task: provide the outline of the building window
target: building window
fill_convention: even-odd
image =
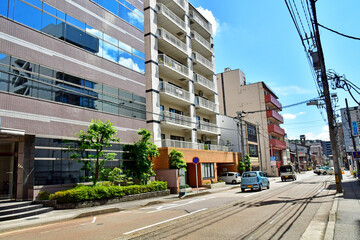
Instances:
[[[247,125],[247,131],[248,137],[248,141],[255,142],[257,142],[257,138],[256,127],[252,125]]]
[[[172,140],[181,141],[185,141],[185,138],[181,136],[177,136],[171,135],[170,138]]]
[[[1,0],[0,9],[0,15],[16,21],[29,27],[47,34],[81,48],[96,55],[131,69],[142,74],[145,74],[145,54],[142,52],[112,37],[101,31],[90,26],[55,8],[50,5],[39,0],[13,0],[9,1],[5,0]],[[8,8],[7,12],[4,8]],[[139,16],[135,14],[134,16]]]
[[[94,110],[141,119],[146,119],[146,98],[136,95],[118,88],[94,82],[58,71],[11,56],[5,55],[0,53],[0,91],[9,92],[20,95],[78,106]]]
[[[202,173],[203,179],[212,178],[216,177],[215,176],[214,171],[214,163],[202,163]]]
[[[257,145],[249,144],[249,156],[252,157],[258,157],[258,147]]]

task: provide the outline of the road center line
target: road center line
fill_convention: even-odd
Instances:
[[[188,216],[201,211],[207,210],[207,208],[202,208],[204,209],[197,210],[193,212],[183,215],[173,218],[160,222],[153,224],[140,228],[124,233],[124,235],[130,234],[141,230],[149,228],[155,226],[168,222],[181,218]]]

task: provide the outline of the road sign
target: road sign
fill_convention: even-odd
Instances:
[[[270,156],[270,160],[271,166],[276,166],[276,157],[274,156]]]
[[[352,121],[352,125],[353,133],[354,136],[358,136],[359,134],[358,128],[357,121]]]
[[[194,157],[192,161],[193,161],[194,164],[198,164],[200,160],[199,159],[198,157]]]
[[[184,168],[180,168],[179,171],[179,175],[181,176],[185,176],[185,169]]]
[[[360,158],[360,152],[353,152],[353,157],[356,158]]]

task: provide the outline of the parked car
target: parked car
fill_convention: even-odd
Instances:
[[[280,166],[279,170],[281,179],[282,181],[286,181],[288,179],[292,179],[294,182],[296,179],[296,174],[293,166],[291,165],[282,165],[284,166]]]
[[[314,173],[320,175],[322,167],[319,165],[317,165],[315,169],[313,171]]]
[[[241,177],[240,173],[234,172],[224,172],[226,173],[223,173],[219,176],[219,180],[223,181],[227,183],[231,183],[233,184],[240,183],[241,181]]]
[[[324,167],[320,170],[320,174],[318,175],[323,174],[323,175],[330,174],[330,175],[334,174],[334,168],[332,167]]]
[[[244,172],[241,177],[241,191],[244,192],[245,192],[246,189],[252,189],[250,190],[258,189],[260,192],[265,186],[268,190],[270,187],[270,183],[266,175],[261,171],[251,171],[249,172]]]

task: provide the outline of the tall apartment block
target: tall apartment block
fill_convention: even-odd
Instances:
[[[160,149],[161,155],[161,160],[155,162],[155,169],[168,168],[168,152],[173,148],[179,148],[185,155],[185,160],[188,164],[188,180],[191,186],[195,183],[194,165],[191,159],[196,156],[200,158],[200,174],[198,180],[200,185],[212,179],[216,179],[218,166],[216,162],[228,161],[226,153],[229,148],[218,145],[220,130],[218,126],[218,101],[216,81],[212,26],[187,0],[146,0],[144,8],[145,17],[146,71],[147,119],[148,128],[153,132],[154,141]]]
[[[108,166],[120,166],[122,162],[122,144],[132,143],[138,139],[137,132],[139,128],[146,128],[146,101],[144,21],[143,4],[142,0],[65,0],[61,1],[43,0],[0,0],[0,198],[21,199],[33,199],[38,191],[46,186],[59,185],[78,182],[87,173],[79,169],[83,166],[76,161],[70,160],[68,152],[64,151],[80,130],[86,130],[92,119],[111,120],[121,139],[121,144],[114,144],[112,148],[107,150],[117,153],[116,160],[107,162]]]
[[[277,168],[284,164],[283,158],[286,158],[286,144],[284,140],[285,132],[279,125],[283,123],[283,117],[278,113],[282,110],[282,106],[274,92],[263,82],[259,82],[251,84],[246,84],[245,74],[239,69],[231,70],[227,68],[225,72],[217,74],[217,84],[219,96],[220,114],[238,118],[237,112],[245,112],[241,118],[246,124],[246,133],[251,133],[252,137],[247,139],[246,144],[247,152],[253,154],[252,163],[253,167],[261,169],[271,175],[277,175]],[[275,158],[276,164],[271,167],[270,157]]]

